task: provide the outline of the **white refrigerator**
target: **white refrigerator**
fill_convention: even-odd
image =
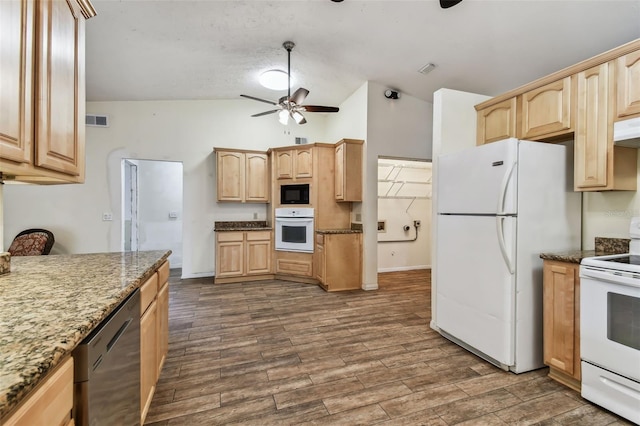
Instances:
[[[543,367],[542,268],[540,253],[579,249],[581,241],[581,195],[572,189],[572,150],[563,145],[524,141],[513,138],[439,156],[438,192],[436,325],[441,334],[479,356],[504,369],[519,373]]]

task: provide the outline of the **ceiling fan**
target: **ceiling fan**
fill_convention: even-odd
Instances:
[[[280,123],[287,125],[289,118],[293,119],[297,124],[306,124],[306,119],[301,112],[326,112],[331,113],[340,111],[338,107],[321,106],[313,105],[302,105],[302,103],[309,93],[307,89],[300,87],[291,95],[290,72],[290,59],[291,51],[295,45],[292,41],[284,41],[283,46],[287,51],[288,56],[287,83],[288,90],[287,96],[283,96],[276,102],[271,101],[247,95],[241,94],[240,96],[276,106],[276,109],[271,110],[252,115],[250,117],[257,117],[278,112]]]

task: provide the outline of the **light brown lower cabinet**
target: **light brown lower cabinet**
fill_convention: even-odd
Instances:
[[[268,230],[259,231],[228,231],[216,233],[216,260],[215,283],[224,283],[244,281],[249,277],[252,279],[273,278],[272,257],[272,231]]]
[[[555,380],[575,390],[581,390],[580,337],[580,297],[579,264],[548,260],[544,260],[543,273],[543,331],[544,361],[549,367],[549,376]]]
[[[74,425],[71,415],[73,404],[73,359],[69,357],[59,365],[53,371],[18,408],[9,418],[0,419],[0,424],[7,426],[60,425]]]
[[[316,277],[322,287],[327,291],[336,291],[360,289],[362,281],[362,269],[361,265],[362,251],[362,233],[346,233],[342,234],[326,233],[316,233],[316,249],[314,255],[316,270]]]
[[[168,349],[168,310],[169,306],[168,291],[169,262],[167,260],[141,287],[140,348],[141,363],[140,380],[140,390],[141,424],[143,424],[148,412]]]

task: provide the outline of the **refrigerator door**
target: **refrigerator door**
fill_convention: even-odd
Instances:
[[[490,361],[496,361],[503,366],[513,366],[515,362],[515,273],[511,273],[515,260],[515,246],[516,218],[500,216],[468,216],[440,215],[437,245],[438,258],[437,279],[437,300],[436,325],[440,329],[486,357]]]
[[[517,176],[518,140],[513,138],[472,148],[454,153],[442,155],[438,158],[438,176],[437,180],[438,200],[438,213],[469,214],[517,214]]]

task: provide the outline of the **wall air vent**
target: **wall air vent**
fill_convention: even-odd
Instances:
[[[109,127],[108,119],[108,115],[101,115],[87,114],[85,120],[85,122],[86,126],[97,127]]]
[[[307,144],[307,138],[301,137],[295,137],[295,144]]]

